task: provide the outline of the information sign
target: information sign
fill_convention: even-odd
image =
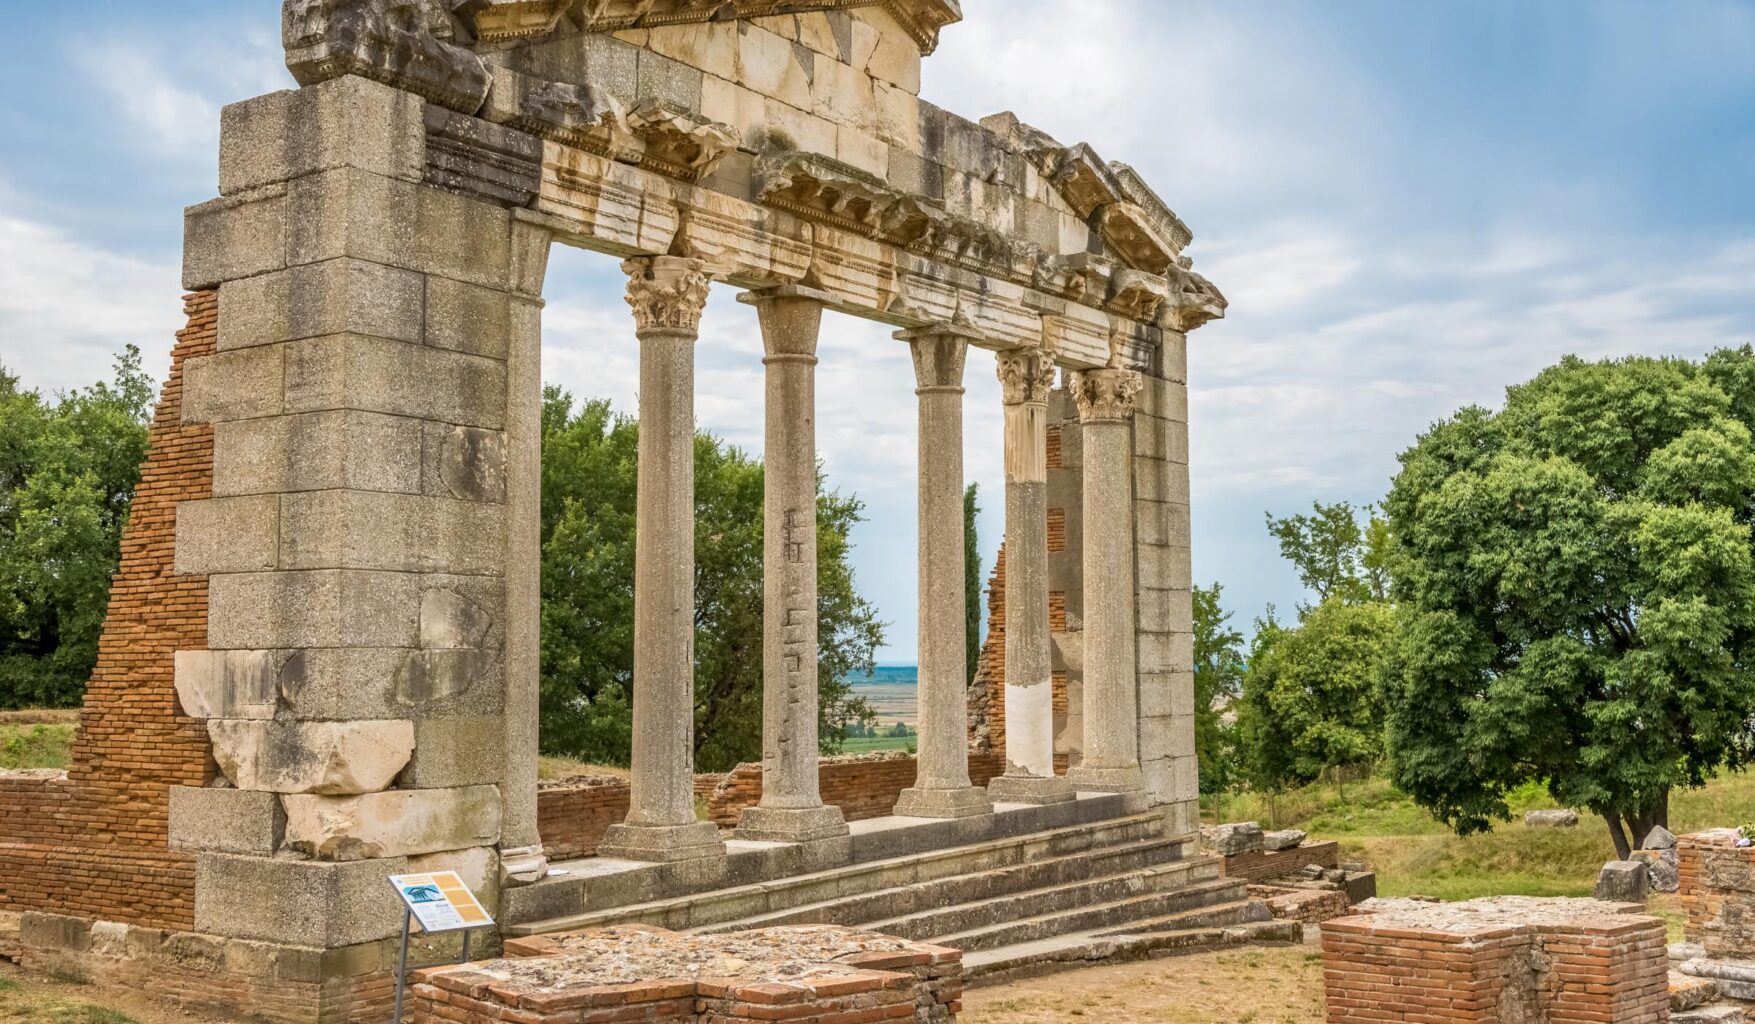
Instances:
[[[471,929],[492,925],[494,921],[454,870],[434,873],[392,876],[390,881],[423,931],[429,934]]]

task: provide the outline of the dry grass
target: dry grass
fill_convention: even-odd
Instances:
[[[1140,963],[1085,969],[1001,986],[971,990],[965,997],[961,1024],[1174,1024],[1320,1024],[1324,1020],[1320,956],[1312,947],[1295,946],[1223,951]]]
[[[218,1024],[211,1018],[192,1016],[168,1008],[131,990],[92,985],[73,977],[49,977],[26,973],[0,960],[0,1024]]]
[[[580,776],[604,776],[626,779],[629,775],[629,769],[621,767],[598,765],[569,758],[544,756],[538,759],[538,774],[540,780],[557,780]]]

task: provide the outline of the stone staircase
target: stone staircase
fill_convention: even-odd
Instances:
[[[994,981],[1109,960],[1150,957],[1227,944],[1300,939],[1300,925],[1273,920],[1264,904],[1248,899],[1246,882],[1220,878],[1217,858],[1185,858],[1185,841],[1164,836],[1162,814],[1147,812],[873,860],[779,878],[514,924],[505,931],[515,937],[639,922],[689,932],[718,933],[795,924],[847,925],[962,949],[970,981]]]

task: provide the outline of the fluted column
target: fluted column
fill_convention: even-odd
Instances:
[[[998,355],[998,375],[1003,387],[1006,520],[1004,688],[1006,773],[990,782],[987,790],[993,802],[1046,804],[1074,799],[1072,786],[1054,773],[1052,673],[1048,586],[1046,424],[1048,395],[1056,376],[1053,354],[1042,349],[1022,349]]]
[[[986,791],[970,784],[966,721],[966,606],[963,519],[963,374],[968,341],[979,336],[963,325],[947,323],[898,333],[896,337],[912,344],[919,410],[919,632],[918,677],[919,733],[916,783],[902,793],[895,808],[896,815],[953,818],[992,813]]]
[[[640,347],[639,432],[635,570],[633,733],[630,811],[624,823],[611,827],[597,849],[601,856],[650,861],[679,861],[724,856],[724,847],[713,824],[696,821],[693,792],[694,638],[694,349],[710,283],[699,259],[675,256],[631,258],[622,265],[630,280],[627,299],[634,314]]]
[[[735,835],[741,839],[821,844],[850,834],[840,809],[822,804],[818,772],[819,750],[817,548],[817,483],[814,379],[817,343],[826,294],[805,286],[789,285],[740,296],[740,300],[757,308],[766,351],[764,577],[763,789],[760,804],[745,811]]]
[[[1145,788],[1138,755],[1134,598],[1131,421],[1142,382],[1136,371],[1110,368],[1083,371],[1074,376],[1072,389],[1079,410],[1083,443],[1084,744],[1082,762],[1068,772],[1068,780],[1079,790],[1130,792]]]

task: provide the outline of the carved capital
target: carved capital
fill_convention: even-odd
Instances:
[[[635,316],[637,334],[659,332],[697,334],[712,280],[704,271],[705,261],[693,257],[655,256],[630,258],[621,267],[630,277],[627,300]]]
[[[968,342],[981,336],[970,327],[959,322],[945,322],[895,334],[896,339],[908,342],[911,346],[917,381],[917,395],[938,392],[962,392],[964,369]]]
[[[997,374],[1002,386],[1004,405],[1045,404],[1054,383],[1056,369],[1053,354],[1041,348],[1011,350],[997,355]]]
[[[1071,389],[1076,400],[1082,423],[1127,421],[1135,413],[1136,397],[1143,387],[1143,379],[1138,371],[1109,368],[1081,371],[1073,376]]]

